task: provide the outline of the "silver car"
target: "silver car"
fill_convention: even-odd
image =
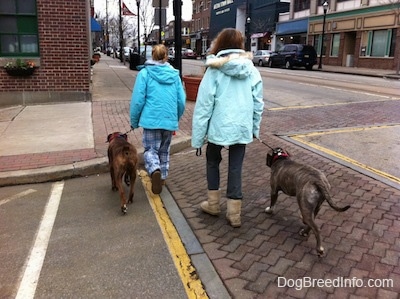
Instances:
[[[273,51],[269,50],[258,50],[254,53],[253,57],[253,61],[252,59],[254,65],[265,66],[267,66],[269,61],[269,58],[271,54]]]

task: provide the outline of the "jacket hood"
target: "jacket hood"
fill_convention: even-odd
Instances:
[[[235,77],[241,79],[246,78],[252,74],[252,70],[253,66],[252,58],[253,56],[251,52],[246,52],[241,49],[229,49],[227,50],[223,50],[217,53],[217,55],[211,55],[207,56],[206,62],[206,66],[213,68],[218,68],[222,72],[228,76]]]
[[[172,84],[176,82],[176,77],[179,76],[179,71],[175,69],[167,62],[162,62],[151,60],[147,60],[143,66],[147,71],[149,76],[153,79],[160,83],[165,84]]]

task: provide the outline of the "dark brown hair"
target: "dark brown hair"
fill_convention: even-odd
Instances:
[[[152,59],[155,61],[162,61],[162,60],[166,61],[168,56],[168,52],[166,46],[162,44],[158,44],[158,45],[153,46],[152,53]]]
[[[225,28],[219,33],[212,43],[210,54],[212,54],[216,55],[219,51],[229,49],[244,49],[244,39],[243,34],[239,31],[233,28]]]

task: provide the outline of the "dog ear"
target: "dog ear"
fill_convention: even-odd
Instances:
[[[112,135],[113,134],[109,134],[107,137],[106,143],[109,142]]]
[[[127,141],[127,134],[126,133],[124,134],[119,135],[122,137]]]

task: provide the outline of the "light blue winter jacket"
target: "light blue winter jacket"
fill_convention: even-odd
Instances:
[[[235,144],[247,144],[253,141],[253,136],[259,138],[259,132],[261,119],[264,105],[262,79],[260,73],[254,66],[251,59],[252,54],[240,49],[230,49],[221,51],[215,55],[208,56],[206,62],[207,69],[200,85],[193,114],[192,127],[192,147],[199,148],[207,141],[218,145],[227,146]]]
[[[179,71],[175,69],[168,63],[162,63],[151,60],[149,60],[139,72],[136,79],[131,99],[130,110],[131,127],[136,128],[141,127],[147,129],[163,129],[171,131],[178,130],[178,123],[185,110],[186,97],[182,82],[179,75]]]

